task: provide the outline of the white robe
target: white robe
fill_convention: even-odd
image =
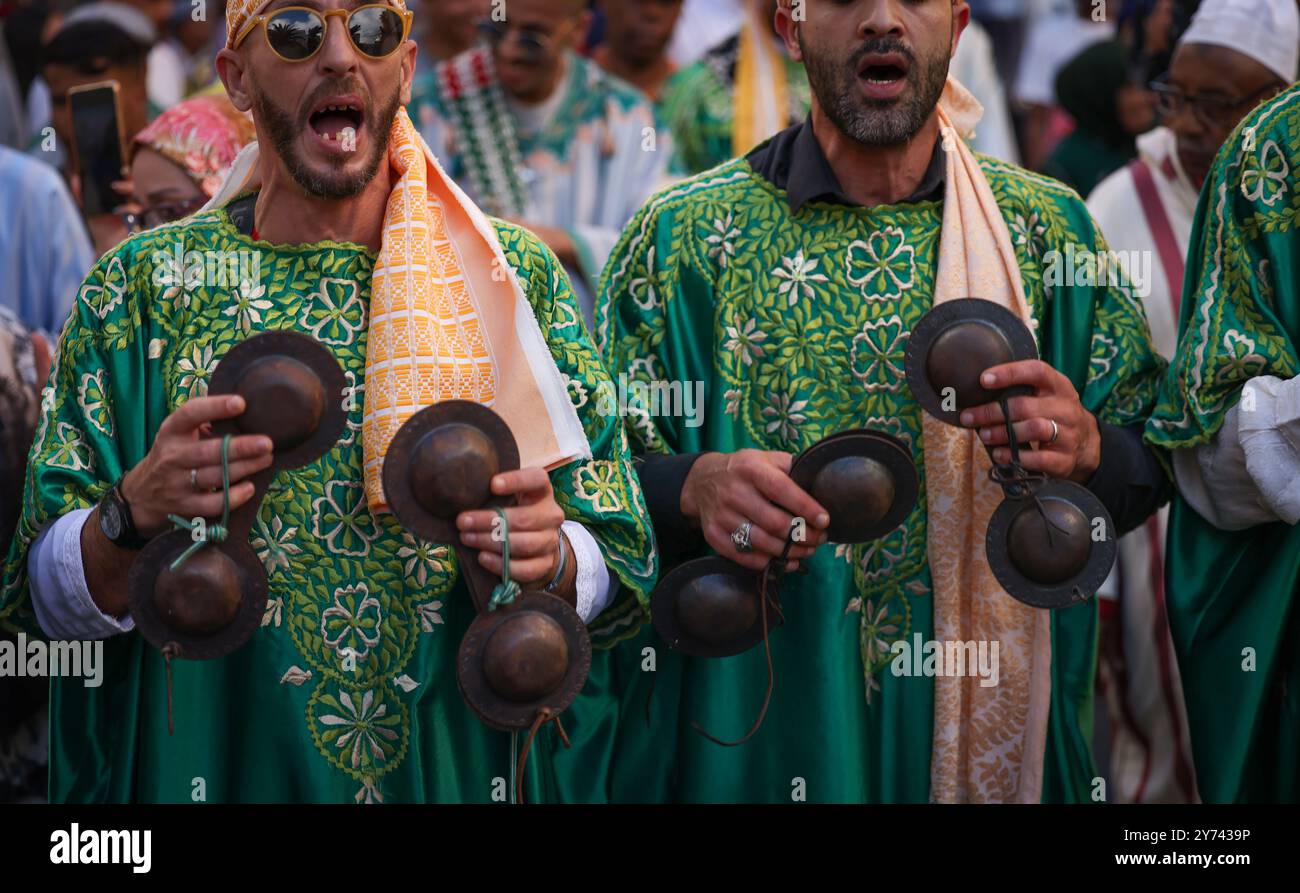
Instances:
[[[1169,515],[1167,506],[1145,524],[1120,539],[1118,564],[1098,596],[1116,601],[1122,637],[1122,667],[1102,657],[1101,680],[1110,715],[1110,772],[1115,788],[1110,799],[1120,802],[1197,802],[1182,689],[1165,612],[1163,556]],[[1198,194],[1178,160],[1174,134],[1164,127],[1138,137],[1139,158],[1099,182],[1086,203],[1109,245],[1139,287],[1157,351],[1170,360],[1177,347],[1179,294],[1174,291],[1182,276]],[[1144,178],[1152,185],[1151,198],[1164,214],[1155,216],[1144,204],[1138,178]],[[1147,274],[1127,269],[1131,251],[1140,251]]]

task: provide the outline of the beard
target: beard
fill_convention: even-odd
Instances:
[[[324,170],[310,167],[298,149],[297,139],[310,125],[306,111],[296,118],[291,112],[276,105],[267,95],[254,88],[251,92],[255,118],[265,126],[273,148],[298,186],[313,197],[325,199],[345,199],[355,197],[372,181],[387,154],[389,134],[400,105],[400,89],[394,89],[392,96],[376,113],[374,103],[367,97],[365,104],[365,126],[370,130],[372,147],[360,170],[351,172],[342,169],[352,158],[341,156],[328,162],[329,167]],[[355,82],[322,84],[315,94],[320,97],[349,92],[365,95],[363,88]],[[317,96],[313,96],[311,100],[302,104],[302,109],[310,109]]]
[[[857,50],[849,60],[842,61],[810,53],[800,33],[799,41],[810,86],[821,107],[839,130],[860,144],[873,147],[893,146],[907,143],[919,131],[937,104],[946,83],[950,60],[947,53],[939,53],[933,58],[918,60],[914,52],[897,39],[887,38],[868,41]],[[896,53],[908,59],[907,88],[898,99],[881,102],[859,98],[857,71],[862,56],[877,53]]]

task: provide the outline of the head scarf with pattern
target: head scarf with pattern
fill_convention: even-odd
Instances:
[[[237,110],[224,95],[206,95],[187,100],[169,109],[135,137],[134,147],[152,149],[184,170],[197,184],[209,198],[216,194],[228,170],[243,147],[255,139],[255,130],[251,117]]]

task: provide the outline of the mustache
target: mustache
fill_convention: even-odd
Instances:
[[[373,105],[372,98],[363,81],[355,76],[347,76],[328,80],[321,83],[300,106],[300,111],[301,124],[306,124],[311,109],[322,99],[342,94],[354,94],[360,97],[366,109],[368,118]]]
[[[897,54],[902,56],[908,61],[908,77],[915,69],[916,58],[914,51],[901,40],[897,38],[886,37],[873,39],[864,42],[853,54],[850,60],[855,70],[866,56],[878,54]]]

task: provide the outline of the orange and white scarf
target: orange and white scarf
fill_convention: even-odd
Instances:
[[[999,641],[1000,684],[984,688],[975,677],[936,677],[930,797],[937,802],[1039,802],[1051,691],[1051,614],[1012,599],[995,580],[984,551],[988,522],[1004,495],[986,476],[992,462],[974,430],[951,426],[923,415],[924,462],[927,494],[928,558],[933,582],[935,638],[940,641]],[[983,111],[977,100],[951,77],[940,100],[938,114],[946,158],[945,196],[933,303],[976,296],[1005,306],[1034,329],[1010,234],[978,161],[966,143]]]
[[[365,491],[371,512],[387,511],[382,486],[382,464],[394,435],[403,423],[421,409],[447,399],[472,400],[491,407],[502,416],[518,440],[521,465],[549,468],[591,455],[591,449],[559,371],[514,270],[505,257],[490,221],[444,172],[402,108],[389,133],[388,160],[396,181],[386,205],[380,248],[372,276],[364,386],[363,438]],[[209,208],[222,207],[262,182],[257,142],[243,149]],[[227,8],[227,32],[229,41],[269,0],[233,0]],[[404,0],[388,0],[396,9],[405,10]]]

